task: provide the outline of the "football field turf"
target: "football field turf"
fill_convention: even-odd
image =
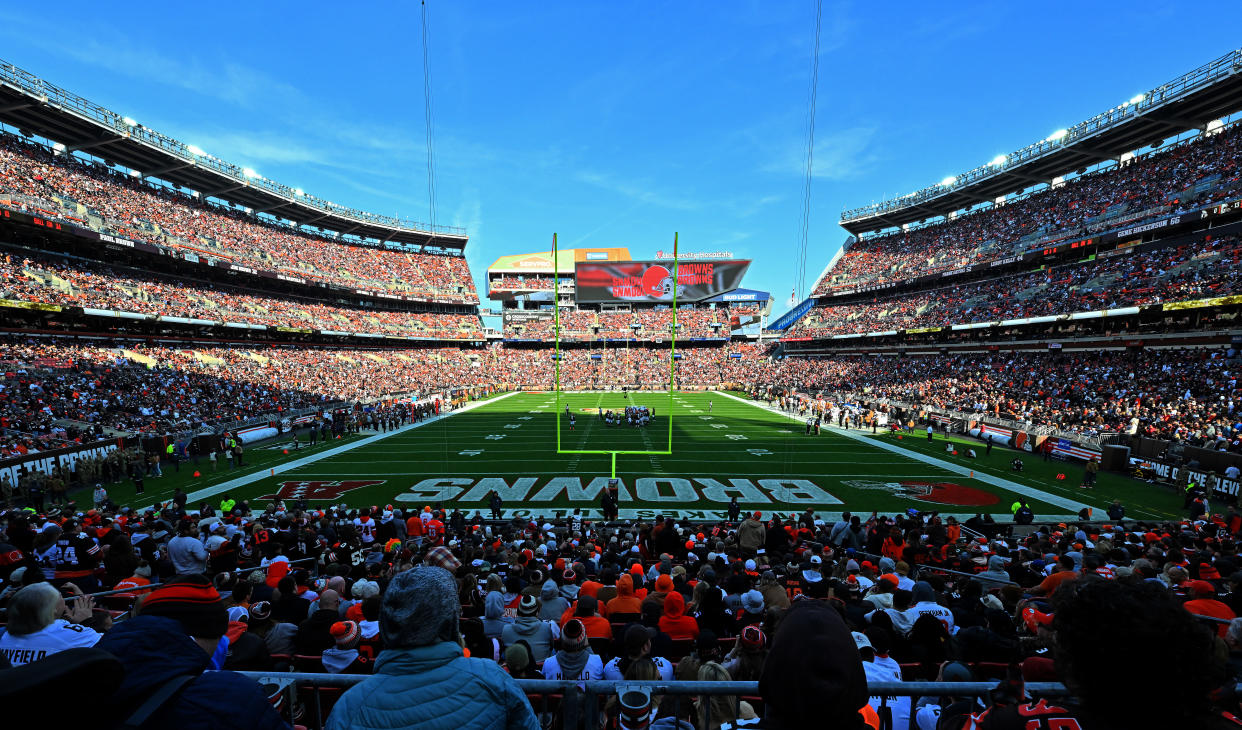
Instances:
[[[1075,515],[1085,505],[1101,511],[1115,496],[1122,496],[1133,518],[1172,517],[1173,497],[1125,477],[1101,474],[1100,490],[1080,491],[1081,466],[1045,463],[1026,453],[1027,472],[1013,475],[1008,466],[1016,452],[996,447],[987,457],[981,444],[974,443],[979,459],[966,460],[964,444],[957,457],[947,453],[943,436],[928,445],[925,434],[898,435],[826,429],[819,435],[805,435],[805,422],[729,394],[694,392],[672,396],[672,454],[623,454],[616,457],[621,518],[650,518],[658,514],[709,520],[723,518],[729,499],[736,495],[743,511],[798,513],[809,507],[826,516],[842,511],[891,513],[913,509],[963,516],[985,511],[1008,518],[1011,503],[1022,495],[1040,517]],[[487,501],[494,490],[503,496],[505,517],[559,517],[576,507],[598,517],[598,500],[612,473],[610,454],[557,454],[556,421],[561,418],[561,446],[568,450],[666,451],[669,445],[670,399],[668,393],[573,393],[557,395],[544,392],[510,394],[470,404],[469,408],[414,426],[283,455],[284,442],[257,445],[247,453],[262,469],[213,475],[209,482],[178,476],[193,505],[222,493],[253,500],[278,495],[287,500],[306,499],[314,506],[345,504],[351,507],[389,504],[408,509],[436,503],[489,514]],[[646,427],[605,425],[598,410],[621,410],[627,405],[644,405],[654,410],[654,421]],[[149,481],[146,504],[171,492],[172,480]],[[1068,475],[1065,482],[1055,481],[1052,469]],[[577,423],[570,429],[565,407]]]

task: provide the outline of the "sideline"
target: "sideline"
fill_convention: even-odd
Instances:
[[[472,402],[460,408],[420,422],[408,424],[397,429],[377,434],[259,471],[254,472],[187,494],[187,510],[196,509],[195,503],[224,492],[250,485],[263,479],[302,467],[339,454],[346,453],[356,449],[411,430],[426,426],[482,406],[498,402],[512,396],[517,395],[520,391],[512,391],[499,396]],[[154,504],[135,509],[140,512],[153,508]]]
[[[947,470],[959,476],[970,478],[1049,504],[1066,509],[1072,510],[1073,514],[1040,516],[1041,519],[1078,519],[1077,514],[1085,507],[1089,507],[1096,513],[1105,514],[1106,510],[1097,505],[1091,505],[1068,499],[1011,481],[936,458],[932,456],[891,444],[879,439],[873,439],[850,430],[841,429],[834,426],[826,426],[827,429],[837,434],[902,456]],[[776,408],[741,398],[728,393],[720,392],[726,397],[787,418],[800,423],[806,423],[803,418],[783,412]]]

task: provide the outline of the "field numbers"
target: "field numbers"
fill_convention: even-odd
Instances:
[[[770,455],[773,453],[767,449],[757,448],[752,448],[747,450],[751,455],[758,456]]]
[[[466,456],[477,456],[484,452],[482,449],[468,449],[468,450],[459,451],[459,455]]]
[[[485,439],[490,440],[500,440],[506,437],[502,434],[492,434],[485,437]]]
[[[725,434],[726,438],[733,440],[748,440],[747,436],[743,434]]]
[[[521,427],[521,424],[506,424],[503,428],[510,429],[517,429]]]
[[[728,428],[728,424],[718,423],[713,423],[715,424],[710,424],[712,428],[719,429],[724,429]]]

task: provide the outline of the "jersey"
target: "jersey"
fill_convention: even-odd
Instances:
[[[101,634],[87,627],[70,623],[63,619],[57,619],[40,631],[19,636],[7,631],[0,639],[0,655],[4,656],[14,667],[22,666],[63,650],[82,647],[91,648],[102,638]]]
[[[432,519],[426,525],[426,538],[434,545],[439,545],[442,540],[445,530],[444,524],[439,519]]]
[[[661,680],[666,682],[673,681],[673,664],[667,660],[661,657],[650,657],[655,664],[659,673]],[[604,666],[603,674],[604,680],[621,680],[625,678],[619,667],[620,657],[613,659]]]
[[[362,517],[353,519],[353,524],[364,546],[369,545],[374,542],[375,538],[376,522],[369,517],[361,518]]]
[[[70,536],[64,537],[57,541],[59,552],[56,569],[55,578],[70,578],[86,576],[93,572],[99,563],[101,555],[101,549],[93,538],[81,533]]]

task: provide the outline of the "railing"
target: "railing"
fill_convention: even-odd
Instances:
[[[647,682],[598,680],[588,681],[520,679],[515,681],[521,691],[526,694],[537,714],[560,714],[550,711],[549,695],[562,695],[573,687],[580,687],[586,695],[585,706],[599,714],[600,699],[635,692],[654,697],[667,697],[674,702],[673,714],[678,717],[686,717],[681,711],[682,698],[690,696],[734,696],[734,711],[743,698],[759,697],[758,682],[721,681]],[[294,708],[298,688],[313,690],[310,699],[313,705],[298,722],[309,727],[322,728],[324,719],[319,688],[347,689],[365,681],[375,675],[358,675],[296,672],[251,672],[238,672],[262,684],[276,685],[285,698],[282,707]],[[881,714],[898,697],[946,696],[987,698],[997,685],[996,681],[986,682],[900,682],[868,683],[868,693],[879,700]],[[1069,696],[1069,691],[1062,683],[1025,683],[1025,689],[1029,695],[1049,698]],[[694,713],[701,722],[695,727],[710,727],[706,721],[711,703],[703,703]],[[908,729],[916,729],[916,714],[911,701]]]

